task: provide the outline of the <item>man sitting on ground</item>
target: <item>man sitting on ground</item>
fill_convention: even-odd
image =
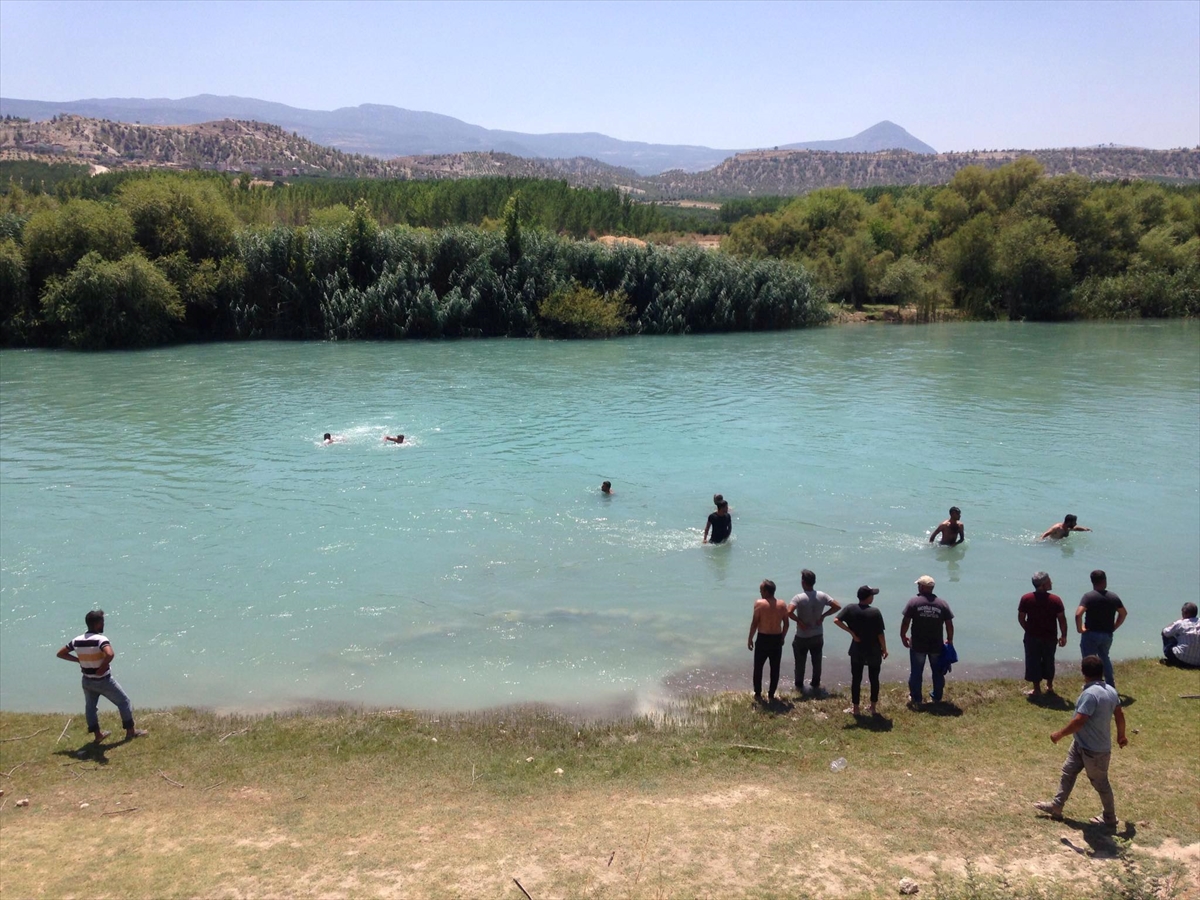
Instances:
[[[1192,602],[1183,603],[1181,611],[1182,618],[1162,630],[1164,654],[1168,663],[1189,668],[1200,668],[1200,623],[1197,604]]]

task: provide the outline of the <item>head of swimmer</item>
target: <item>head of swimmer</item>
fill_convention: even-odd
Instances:
[[[605,494],[611,494],[612,492],[611,488],[612,488],[611,482],[606,480],[607,481],[602,482],[601,488],[601,492]]]

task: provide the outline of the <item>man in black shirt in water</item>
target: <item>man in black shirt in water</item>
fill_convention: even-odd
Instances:
[[[704,531],[702,543],[710,543],[717,544],[722,543],[730,537],[732,528],[731,516],[728,510],[728,503],[722,498],[717,503],[717,511],[709,515]]]

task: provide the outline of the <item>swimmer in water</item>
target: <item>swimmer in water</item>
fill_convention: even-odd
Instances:
[[[325,433],[323,436],[323,443],[328,445],[339,441],[340,439],[335,437],[329,433]]]
[[[607,495],[611,495],[614,493],[612,490],[611,482],[607,480],[601,483],[600,489],[601,493]]]
[[[1041,535],[1041,540],[1051,539],[1058,540],[1066,537],[1073,531],[1089,532],[1093,529],[1077,525],[1077,515],[1069,514],[1065,516],[1063,521],[1054,525]]]
[[[402,434],[398,434],[397,436],[392,436],[384,435],[384,441],[393,443],[398,444],[403,444],[406,437]]]
[[[956,506],[949,509],[949,518],[941,523],[930,535],[929,542],[933,543],[940,535],[940,543],[944,546],[954,546],[965,541],[965,529],[960,520],[961,510]]]

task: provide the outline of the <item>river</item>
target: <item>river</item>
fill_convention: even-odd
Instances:
[[[647,708],[671,686],[748,687],[747,625],[760,579],[773,578],[786,598],[798,591],[800,568],[815,569],[819,588],[848,601],[863,582],[880,587],[896,678],[907,664],[898,640],[899,612],[918,575],[930,573],[955,612],[961,673],[981,672],[1021,657],[1015,606],[1035,570],[1047,569],[1070,614],[1098,566],[1131,611],[1112,648],[1115,657],[1159,655],[1158,631],[1197,595],[1200,576],[1200,325],[1176,321],[1055,325],[1004,323],[837,327],[785,333],[621,339],[601,342],[512,341],[222,344],[103,354],[7,350],[0,355],[0,707],[7,710],[76,709],[77,673],[53,656],[95,606],[107,610],[115,673],[139,707],[177,705],[263,711],[322,702],[470,710],[518,702]],[[734,540],[703,547],[699,537],[716,491],[732,503]],[[968,542],[950,551],[925,540],[952,504],[962,507]],[[844,635],[827,626],[826,682],[846,681]],[[1070,511],[1094,531],[1043,544],[1036,536]],[[1079,656],[1073,630],[1059,663],[1074,669]],[[381,438],[404,432],[401,447]]]

